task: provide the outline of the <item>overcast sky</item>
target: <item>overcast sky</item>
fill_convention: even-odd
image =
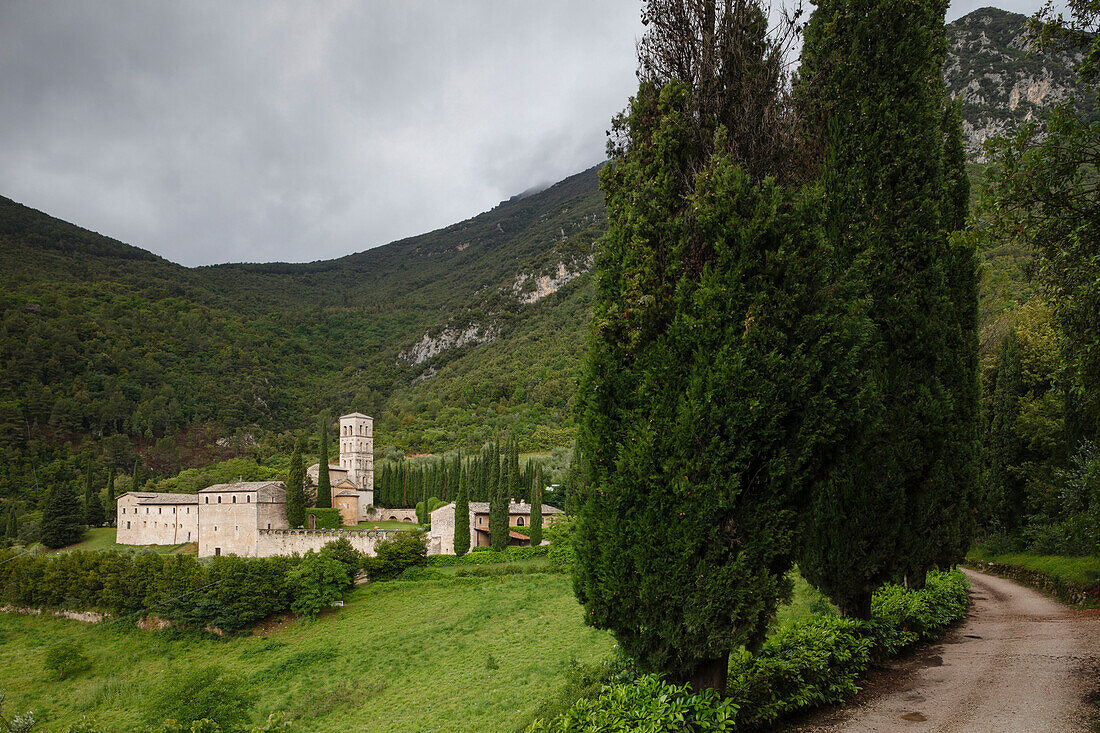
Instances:
[[[486,0],[285,2],[274,0],[206,2],[0,0],[0,195],[187,265],[248,261],[307,261],[337,257],[461,221],[533,185],[550,183],[602,161],[608,124],[634,90],[634,44],[641,32],[638,0]],[[989,2],[954,2],[949,21]],[[1005,9],[1034,13],[1037,1],[1000,3]]]

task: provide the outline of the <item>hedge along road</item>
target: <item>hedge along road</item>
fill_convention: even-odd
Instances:
[[[972,605],[965,621],[946,635],[943,641],[902,662],[875,686],[888,688],[882,693],[863,694],[854,706],[822,713],[784,730],[806,733],[934,732],[941,733],[1066,733],[1070,731],[1090,731],[1099,710],[1094,701],[1100,692],[1100,610],[1074,610],[1011,581],[968,570]]]

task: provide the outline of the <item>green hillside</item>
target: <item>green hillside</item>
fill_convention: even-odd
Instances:
[[[355,410],[375,415],[378,453],[416,453],[475,446],[508,429],[520,436],[524,450],[543,450],[571,443],[574,370],[585,347],[591,281],[586,271],[606,222],[594,168],[540,192],[507,200],[488,212],[440,230],[333,260],[299,264],[233,264],[189,269],[0,197],[0,498],[82,472],[78,453],[88,450],[124,472],[138,454],[149,471],[163,475],[250,452],[256,440],[269,442],[273,453],[289,452],[292,435],[313,436],[319,415]],[[1031,55],[1021,48],[1024,17],[987,7],[948,26],[951,54],[944,71],[951,91],[963,98],[966,129],[979,137],[1036,116],[1072,92],[1063,58]],[[1023,277],[1029,254],[1020,246],[983,251],[983,345],[999,343],[1003,315],[1032,295]],[[1039,76],[1051,82],[1036,92]]]
[[[539,194],[511,201],[461,224],[336,260],[303,264],[228,265],[188,269],[0,198],[0,264],[3,268],[0,423],[10,441],[37,434],[54,441],[87,435],[97,439],[120,433],[149,443],[197,424],[213,424],[223,435],[257,428],[279,430],[310,425],[318,413],[358,409],[376,415],[379,446],[389,443],[414,451],[478,443],[494,430],[515,424],[526,437],[544,426],[537,441],[566,442],[570,418],[571,370],[583,339],[585,277],[531,303],[524,302],[538,276],[584,272],[604,222],[594,169],[572,177]]]

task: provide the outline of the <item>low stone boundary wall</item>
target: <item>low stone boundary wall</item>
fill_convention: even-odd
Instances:
[[[392,509],[381,507],[375,507],[373,511],[367,514],[365,521],[391,521],[389,520],[417,523],[417,518],[415,509]]]
[[[0,608],[0,612],[29,615],[49,615],[90,623],[97,623],[104,620],[105,616],[97,612],[89,611],[53,610],[24,607],[4,605]]]
[[[1012,580],[1040,591],[1070,605],[1081,606],[1100,606],[1100,583],[1086,586],[1049,575],[1043,572],[1008,564],[985,562],[965,562],[964,566],[986,573]]]
[[[397,530],[275,529],[260,529],[258,532],[255,557],[267,557],[281,555],[304,554],[310,550],[319,551],[329,542],[343,538],[347,539],[355,550],[368,555],[374,555],[377,543],[391,538],[397,534]]]

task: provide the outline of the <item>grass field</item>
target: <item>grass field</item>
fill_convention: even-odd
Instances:
[[[116,543],[116,528],[111,527],[89,528],[80,542],[61,549],[60,552],[66,552],[76,550],[96,551],[115,550],[122,552],[148,550],[161,554],[197,554],[197,543],[187,543],[176,545],[125,545]]]
[[[980,546],[971,550],[967,557],[967,561],[995,563],[1020,567],[1039,572],[1077,584],[1087,586],[1100,582],[1100,556],[1078,557],[1040,555],[1025,553],[1003,554],[993,554],[983,550]]]
[[[85,714],[110,731],[133,730],[143,724],[144,703],[164,680],[182,670],[216,664],[244,677],[257,695],[256,721],[275,709],[288,711],[302,731],[512,731],[557,690],[571,661],[593,662],[606,657],[613,647],[610,635],[585,627],[567,575],[544,574],[437,582],[373,584],[353,591],[346,606],[311,623],[290,621],[267,634],[220,640],[147,632],[114,624],[92,625],[63,619],[3,614],[0,635],[0,685],[7,694],[5,713],[33,709],[44,724],[37,730],[55,731]],[[51,681],[42,664],[49,645],[64,640],[79,640],[93,663],[92,670],[70,680]]]
[[[352,527],[345,527],[351,529],[370,529],[377,528],[385,530],[400,530],[409,531],[420,528],[420,525],[411,522],[407,522],[384,520],[385,521],[362,522]]]

